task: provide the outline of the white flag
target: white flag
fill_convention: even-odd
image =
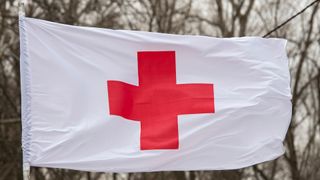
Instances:
[[[173,170],[212,170],[241,168],[277,158],[284,153],[283,142],[291,117],[291,104],[290,79],[285,48],[286,41],[282,39],[253,37],[233,38],[216,38],[201,36],[178,35],[72,26],[30,18],[20,17],[22,110],[23,133],[22,138],[24,162],[33,166],[63,168],[92,171],[129,172]]]

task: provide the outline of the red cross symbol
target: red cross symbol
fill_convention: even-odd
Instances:
[[[118,81],[107,81],[108,89],[110,115],[117,115],[127,119],[140,122],[140,150],[165,149],[179,149],[178,125],[177,116],[183,114],[214,113],[214,95],[213,84],[176,84],[176,76],[175,51],[144,51],[137,53],[138,59],[138,72],[139,86],[133,85]]]

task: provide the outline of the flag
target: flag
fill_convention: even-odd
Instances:
[[[200,36],[163,34],[158,33],[73,26],[24,17],[20,17],[21,72],[22,112],[22,142],[24,163],[31,166],[61,168],[91,171],[116,172],[138,172],[180,170],[209,170],[236,169],[275,159],[284,153],[283,141],[291,119],[291,97],[288,64],[285,48],[286,40],[273,38],[267,39],[258,37],[220,38]]]

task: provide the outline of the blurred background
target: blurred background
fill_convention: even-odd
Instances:
[[[316,3],[287,24],[271,34],[269,37],[280,37],[288,40],[287,48],[291,77],[293,112],[292,122],[290,126],[284,143],[286,151],[282,157],[275,160],[246,168],[237,170],[221,171],[156,172],[152,173],[97,173],[58,169],[41,168],[31,167],[31,180],[38,180],[150,180],[235,180],[320,180],[320,174],[320,55],[320,4]],[[267,33],[311,3],[314,0],[182,0],[28,0],[26,7],[26,16],[67,24],[99,27],[115,29],[124,29],[179,34],[201,35],[217,37],[252,36],[263,36]],[[18,6],[18,0],[0,0],[0,180],[22,180],[22,169],[20,108],[19,49]]]

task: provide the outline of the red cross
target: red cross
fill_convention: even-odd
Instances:
[[[140,146],[141,150],[163,149],[178,149],[179,145],[177,116],[183,114],[214,113],[214,97],[213,84],[176,84],[176,76],[175,51],[145,51],[143,52],[138,52],[138,70],[139,86],[133,85],[118,81],[108,81],[108,91],[110,114],[121,116],[129,120],[140,121]]]

